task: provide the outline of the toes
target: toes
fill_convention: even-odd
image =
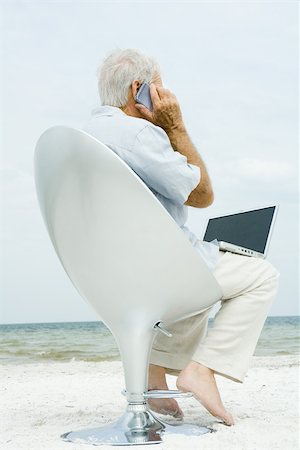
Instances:
[[[226,418],[225,423],[227,424],[225,425],[231,426],[235,424],[233,417],[232,417],[230,413]]]
[[[174,417],[175,418],[182,418],[184,414],[183,413],[181,409],[175,400],[169,401],[171,400],[155,399],[148,399],[148,404],[151,410],[158,413],[165,415],[170,415]]]
[[[224,415],[223,413],[223,418],[226,423],[230,425],[233,425],[234,423],[234,421],[232,416],[227,410]]]
[[[235,423],[232,416],[228,411],[226,414],[224,414],[221,416],[216,415],[215,417],[221,420],[224,425],[229,426],[231,426],[235,424]]]
[[[182,410],[180,408],[174,415],[175,418],[183,418],[184,416],[184,414]]]
[[[163,409],[158,409],[154,412],[156,412],[163,415],[168,415],[173,417],[177,419],[181,419],[185,416],[184,415],[182,411],[178,411]]]

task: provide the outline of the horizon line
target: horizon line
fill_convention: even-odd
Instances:
[[[16,322],[0,323],[0,326],[11,325],[35,325],[54,324],[67,324],[88,323],[95,323],[99,322],[105,325],[106,327],[106,324],[101,320],[89,320],[87,321],[64,321],[44,322]],[[278,317],[300,317],[299,313],[295,315],[269,315],[265,318]],[[215,318],[210,316],[209,320],[213,320]]]

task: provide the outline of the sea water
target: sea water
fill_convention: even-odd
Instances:
[[[0,364],[11,363],[26,363],[42,361],[68,361],[72,360],[93,361],[116,360],[120,359],[116,342],[107,327],[101,322],[77,322],[73,323],[53,323],[19,324],[0,325]],[[280,317],[267,317],[256,347],[254,355],[261,356],[295,355],[299,353],[299,334],[300,316],[284,316]],[[213,326],[213,319],[209,319],[209,327]]]

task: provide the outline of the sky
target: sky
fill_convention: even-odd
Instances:
[[[188,132],[207,166],[212,180],[215,196],[214,204],[206,209],[189,208],[188,227],[201,239],[208,218],[272,204],[280,205],[267,259],[280,271],[280,289],[268,315],[299,315],[299,280],[298,139],[298,1],[197,1],[171,2],[36,1],[5,1],[1,3],[1,18],[2,64],[0,73],[1,95],[0,241],[1,245],[0,274],[0,323],[58,322],[99,320],[95,312],[79,295],[65,273],[56,255],[42,219],[36,197],[33,172],[33,159],[36,142],[43,131],[54,125],[67,125],[81,129],[89,118],[91,110],[99,104],[96,75],[97,68],[108,52],[116,48],[137,48],[156,59],[160,65],[164,83],[177,95]],[[217,304],[211,315],[219,309]]]

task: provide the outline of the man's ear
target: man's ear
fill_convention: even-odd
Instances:
[[[134,98],[138,91],[142,83],[138,80],[134,80],[131,85],[131,87],[133,98]]]

